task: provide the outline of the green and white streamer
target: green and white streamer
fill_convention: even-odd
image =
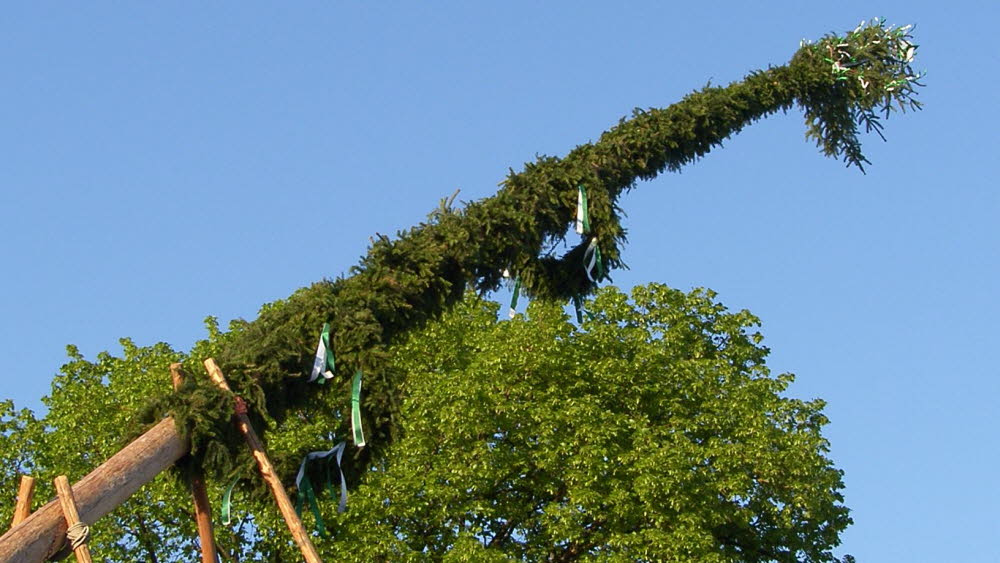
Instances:
[[[516,316],[520,290],[520,278],[513,278],[514,279],[511,299],[509,309],[509,316],[512,320]],[[508,280],[512,279],[512,274],[506,267],[502,273],[503,278]]]
[[[307,466],[310,461],[323,459],[334,456],[337,463],[341,486],[338,512],[342,513],[346,510],[347,498],[347,489],[341,465],[343,453],[346,446],[346,441],[342,441],[330,450],[310,452],[303,458],[295,481],[298,492],[296,511],[300,516],[303,504],[308,503],[315,519],[317,530],[322,537],[326,532],[324,522],[321,515],[316,498],[315,490],[307,473]],[[327,486],[332,497],[334,493],[328,473]]]
[[[233,489],[240,479],[240,477],[236,477],[227,487],[223,496],[221,510],[222,520],[223,524],[227,526],[231,524],[231,500]]]
[[[321,384],[334,377],[335,365],[335,359],[332,350],[330,349],[329,336],[330,328],[329,323],[324,323],[317,349],[311,374],[308,382],[316,381],[321,374],[325,378],[319,381]]]
[[[519,278],[515,278],[512,294],[509,310],[509,316],[512,320],[516,316],[520,290],[521,283]]]
[[[831,72],[836,76],[836,81],[848,81],[851,76],[856,76],[863,89],[867,90],[871,83],[870,77],[865,77],[864,70],[868,65],[868,59],[859,59],[851,53],[858,50],[857,39],[866,26],[885,27],[885,18],[874,18],[869,22],[863,21],[839,43],[828,46],[828,56],[823,60],[831,65]],[[890,60],[897,68],[897,73],[900,77],[885,84],[884,89],[889,92],[908,87],[909,82],[920,85],[917,81],[926,75],[922,72],[914,73],[910,66],[914,59],[918,46],[910,41],[912,24],[888,30],[888,36],[878,40],[873,40],[870,45],[878,44],[882,41],[889,41],[892,51]]]
[[[591,282],[595,283],[604,277],[604,269],[603,262],[597,238],[593,237],[584,254],[584,263],[586,275]]]
[[[581,185],[578,188],[578,199],[576,225],[576,232],[579,234],[585,234],[590,232],[590,227],[588,203],[586,190],[585,186]]]
[[[584,264],[586,273],[589,280],[594,283],[604,277],[604,271],[603,262],[598,242],[596,237],[592,237],[590,242],[584,254]],[[585,185],[578,185],[578,199],[576,225],[576,232],[580,234],[588,234],[590,231],[590,224],[588,200]],[[577,303],[577,315],[580,319],[582,307]]]
[[[352,383],[352,396],[351,400],[352,406],[352,412],[351,425],[353,438],[356,446],[360,448],[366,445],[363,432],[360,405],[360,400],[362,372],[359,368],[354,375]]]
[[[579,295],[576,295],[572,297],[572,302],[574,306],[577,320],[578,324],[582,325],[583,322],[584,304],[583,298]]]

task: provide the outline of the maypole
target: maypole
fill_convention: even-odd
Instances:
[[[469,286],[483,292],[498,289],[507,272],[527,297],[569,300],[587,295],[612,271],[623,266],[619,247],[625,239],[617,200],[637,183],[694,161],[751,122],[798,105],[805,114],[808,137],[815,140],[823,153],[863,169],[866,162],[859,138],[861,128],[881,134],[881,119],[893,111],[920,108],[914,97],[920,75],[911,69],[915,48],[908,27],[893,28],[876,19],[846,33],[803,44],[788,64],[750,73],[744,80],[722,87],[707,87],[664,109],[637,110],[594,142],[576,147],[563,158],[542,157],[519,172],[511,172],[496,195],[456,210],[446,201],[430,220],[392,239],[380,235],[349,277],[316,283],[263,310],[259,317],[228,334],[217,357],[234,393],[246,399],[251,415],[280,421],[290,409],[305,408],[311,396],[322,390],[342,390],[357,373],[364,372],[366,391],[360,403],[368,443],[346,472],[355,483],[369,460],[392,439],[400,383],[383,371],[386,348],[401,334],[434,318],[460,299]],[[194,378],[178,392],[155,401],[148,408],[151,429],[73,487],[82,522],[93,523],[190,450],[188,440],[195,445],[196,460],[211,478],[231,473],[238,465],[239,445],[225,439],[232,415],[232,395],[203,378]],[[57,503],[50,503],[0,537],[0,561],[36,561],[60,548],[66,525]],[[330,385],[320,386],[309,383],[316,335],[328,323],[329,349],[337,355]],[[550,250],[570,237],[584,188],[587,205],[587,231],[560,257]],[[343,427],[331,430],[345,436],[352,416],[343,416]],[[347,411],[350,399],[344,393],[338,404]]]

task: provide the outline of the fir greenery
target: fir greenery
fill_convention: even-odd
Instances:
[[[446,201],[425,222],[392,238],[380,235],[349,277],[317,282],[282,301],[265,305],[256,321],[235,323],[210,344],[232,387],[250,402],[262,428],[285,419],[289,408],[348,408],[348,383],[357,368],[365,373],[364,413],[372,447],[362,450],[359,468],[392,441],[397,424],[401,382],[386,367],[387,347],[403,333],[434,318],[458,301],[468,287],[482,293],[498,289],[505,267],[520,279],[522,293],[538,299],[567,300],[591,294],[596,285],[583,274],[583,257],[591,238],[597,239],[606,273],[623,266],[619,249],[626,237],[617,200],[640,180],[648,180],[696,160],[747,125],[776,112],[799,106],[805,114],[808,137],[816,140],[823,153],[860,168],[867,162],[861,150],[859,125],[882,134],[878,115],[920,106],[914,98],[919,75],[910,68],[915,48],[908,27],[892,28],[875,19],[843,35],[832,34],[815,43],[804,43],[788,64],[750,73],[744,80],[722,87],[707,87],[664,109],[637,110],[594,142],[579,146],[562,158],[542,156],[519,172],[511,171],[495,196],[455,209]],[[195,440],[195,449],[209,468],[230,475],[242,450],[238,440],[229,440],[229,410],[224,397],[201,378],[193,378],[186,398],[166,397],[152,404],[150,413],[172,412]],[[316,340],[325,321],[331,324],[331,345],[337,356],[337,377],[324,387],[306,384]],[[580,184],[587,185],[592,232],[561,256],[552,256],[551,249],[565,239],[575,216],[577,191]],[[201,354],[188,370],[199,374]],[[335,432],[346,433],[346,420]]]
[[[236,321],[224,332],[210,318],[208,338],[183,355],[167,348],[139,349],[126,342],[123,361],[104,355],[93,365],[74,354],[55,383],[52,401],[86,391],[118,409],[91,438],[76,433],[55,449],[40,446],[47,431],[30,416],[0,404],[0,441],[19,453],[14,462],[42,467],[72,451],[92,452],[66,471],[73,478],[115,449],[109,441],[137,409],[146,423],[170,413],[192,441],[193,458],[218,484],[243,475],[236,497],[254,504],[265,492],[231,423],[232,398],[209,384],[200,361],[215,356],[233,387],[251,406],[250,411],[288,485],[306,452],[331,446],[325,438],[349,435],[350,380],[356,369],[364,371],[363,414],[369,446],[344,459],[347,480],[364,511],[325,516],[344,529],[363,524],[386,532],[367,545],[372,557],[411,558],[448,553],[538,559],[604,554],[631,560],[666,558],[825,560],[848,519],[840,501],[840,477],[825,458],[820,405],[778,399],[789,378],[768,378],[758,338],[745,330],[755,322],[748,314],[724,315],[709,295],[684,295],[657,287],[639,290],[632,310],[621,294],[606,292],[593,303],[597,316],[579,331],[558,315],[555,303],[592,296],[598,284],[583,273],[585,248],[596,238],[606,273],[623,267],[620,249],[625,240],[618,199],[638,182],[688,165],[755,120],[799,106],[805,114],[807,133],[825,154],[862,169],[861,128],[881,134],[881,116],[920,106],[914,98],[919,76],[911,68],[915,46],[907,28],[892,28],[878,20],[801,46],[788,64],[750,73],[744,80],[722,87],[704,87],[665,109],[638,110],[592,142],[577,147],[561,158],[545,156],[508,175],[497,195],[456,209],[446,200],[425,222],[392,238],[380,236],[348,277],[317,282],[262,308],[256,321]],[[541,302],[530,313],[541,321],[536,335],[527,328],[498,328],[475,298],[458,313],[447,313],[471,291],[480,295],[500,288],[505,268],[520,280],[523,293]],[[191,376],[179,393],[170,393],[164,380],[129,388],[128,402],[107,394],[106,373],[141,375],[179,359]],[[458,314],[479,338],[538,344],[537,359],[522,357],[513,344],[506,360],[496,347],[477,360],[466,351],[481,344],[438,334],[455,330]],[[259,515],[256,538],[237,533],[222,542],[236,554],[254,544],[270,555],[287,549],[279,524]],[[331,347],[337,355],[336,377],[324,385],[306,383],[320,329],[327,321],[331,328]],[[446,450],[456,464],[485,463],[459,484],[414,482],[406,463],[441,472]],[[621,416],[596,434],[558,435],[552,424],[573,426],[573,417],[548,421],[545,408],[594,417],[599,410]],[[587,187],[591,232],[582,240],[566,241],[575,213],[579,184]],[[122,517],[113,533],[133,540],[106,540],[124,551],[147,538],[144,522]],[[488,472],[502,461],[545,482],[543,490],[521,491],[510,476]],[[172,499],[185,497],[181,487],[156,492],[159,525],[178,519]],[[439,436],[462,446],[431,444],[434,417],[443,412],[453,427]],[[49,415],[79,429],[85,423],[53,402]],[[595,455],[562,469],[552,456],[582,451]],[[441,493],[421,506],[435,514],[413,513],[406,497]],[[607,454],[622,462],[622,470],[591,466]],[[533,419],[533,431],[512,426],[514,414]],[[474,444],[494,449],[472,449],[479,461],[453,451]],[[458,351],[454,365],[438,352],[449,345]],[[505,487],[507,497],[470,494]],[[595,482],[606,469],[614,490]],[[573,247],[558,257],[551,250],[565,241]],[[665,441],[673,446],[666,454],[652,446]],[[447,383],[459,394],[438,393]],[[170,548],[189,554],[190,545]],[[514,395],[518,403],[499,406]]]

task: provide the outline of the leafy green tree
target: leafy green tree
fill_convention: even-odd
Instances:
[[[512,321],[497,321],[498,305],[470,295],[453,310],[391,348],[387,361],[393,376],[406,381],[399,438],[362,472],[356,450],[350,443],[342,464],[354,481],[347,512],[337,514],[337,466],[312,463],[309,473],[319,492],[318,505],[327,533],[313,539],[328,560],[419,561],[451,560],[762,561],[834,561],[831,551],[850,520],[841,498],[841,472],[828,460],[821,401],[806,402],[781,396],[793,376],[769,374],[756,318],[746,311],[729,312],[705,289],[687,293],[654,284],[633,289],[631,298],[611,287],[586,304],[589,316],[577,326],[558,305],[539,301]],[[13,426],[10,407],[5,411],[4,466],[19,458],[46,481],[59,472],[77,478],[118,449],[123,428],[142,397],[168,388],[168,365],[180,356],[162,344],[143,348],[123,339],[123,357],[103,353],[90,363],[73,350],[45,401],[51,410],[44,419]],[[191,498],[181,480],[163,474],[94,527],[93,551],[111,561],[196,559]],[[227,560],[297,561],[298,555],[269,497],[261,492],[248,462],[234,496],[234,523],[215,529]],[[278,457],[300,460],[310,450],[328,449],[342,438],[329,433],[341,423],[339,411],[316,404],[296,412],[270,431],[268,448]],[[216,509],[225,483],[211,482]],[[308,526],[317,524],[308,509],[302,514]],[[212,339],[198,345],[204,354]],[[291,477],[285,483],[297,494]]]
[[[321,503],[331,536],[316,543],[329,560],[418,561],[432,560],[629,561],[834,561],[831,551],[850,519],[841,499],[841,472],[828,460],[821,401],[806,402],[781,396],[793,376],[769,374],[756,318],[746,311],[730,313],[707,291],[681,292],[656,284],[633,289],[632,299],[612,287],[602,291],[588,306],[593,316],[577,327],[556,304],[537,302],[512,322],[497,321],[497,305],[471,296],[454,310],[392,349],[389,365],[407,383],[401,413],[401,435],[363,476],[346,513],[337,516],[335,498]],[[297,442],[309,441],[305,424],[292,432]],[[295,551],[274,545],[289,561]]]
[[[15,504],[15,496],[18,489],[20,476],[32,474],[36,466],[34,452],[36,451],[41,433],[41,425],[36,419],[33,412],[28,409],[16,410],[12,400],[2,400],[0,404],[0,493],[5,502],[0,502],[0,526],[4,526],[12,520]],[[10,502],[6,501],[9,496]]]
[[[0,518],[8,522],[12,514],[19,475],[28,474],[36,478],[35,508],[55,496],[52,480],[63,473],[74,483],[118,451],[130,437],[142,431],[144,427],[137,414],[151,397],[171,393],[170,364],[186,357],[162,343],[140,348],[127,338],[120,340],[121,357],[102,351],[94,361],[86,360],[75,346],[67,346],[68,360],[53,379],[51,393],[42,399],[48,413],[39,420],[27,408],[15,413],[11,401],[0,402],[0,492],[5,501],[0,506]],[[185,561],[197,559],[196,531],[191,496],[182,472],[160,475],[92,528],[90,543],[94,552],[110,561]],[[240,533],[216,535],[223,549],[234,555],[248,555],[250,546]],[[209,318],[209,338],[199,343],[193,351],[201,357],[210,356],[224,336]],[[213,491],[217,499],[222,490],[216,484]]]
[[[54,496],[52,481],[56,475],[65,474],[74,483],[122,447],[122,438],[136,422],[135,413],[150,396],[160,393],[170,382],[165,376],[168,365],[179,356],[164,344],[140,348],[127,339],[122,339],[123,357],[116,357],[104,351],[94,362],[86,361],[74,346],[68,347],[69,360],[54,379],[51,394],[42,400],[49,410],[44,418],[18,432],[11,433],[10,438],[30,435],[30,445],[20,454],[25,460],[21,469],[37,478],[36,499],[43,502]],[[93,528],[91,544],[96,552],[111,560],[127,561],[139,558],[157,562],[166,553],[174,553],[182,558],[193,553],[190,548],[182,549],[183,539],[195,531],[189,509],[181,502],[183,489],[165,478],[148,485]],[[162,534],[166,522],[176,523],[176,533]]]

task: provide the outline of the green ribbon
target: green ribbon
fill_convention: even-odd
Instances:
[[[296,507],[296,513],[301,517],[303,502],[303,498],[307,499],[311,511],[314,516],[316,529],[320,536],[325,537],[326,531],[323,519],[321,515],[313,488],[310,480],[307,475],[297,480],[298,496]],[[303,473],[300,468],[300,475]],[[303,465],[306,463],[304,459]]]
[[[595,283],[604,277],[604,268],[603,261],[598,243],[597,238],[593,236],[584,254],[584,263],[586,275],[591,282]],[[596,277],[594,274],[596,269]]]
[[[576,226],[576,232],[580,234],[585,234],[590,232],[590,227],[588,201],[585,186],[581,184],[578,187],[578,200]]]
[[[222,502],[221,512],[223,524],[228,526],[231,522],[231,498],[234,487],[241,478],[237,476],[229,485],[225,491]]]
[[[341,491],[338,512],[346,511],[347,495],[346,483],[341,466],[342,456],[347,443],[343,441],[330,450],[310,452],[303,458],[295,481],[298,493],[296,507],[296,512],[301,516],[303,505],[308,503],[315,520],[317,532],[322,536],[326,535],[325,523],[320,512],[314,488],[307,472],[308,461],[335,457],[340,475]],[[327,481],[326,485],[332,497],[335,496],[328,462],[326,473]]]
[[[594,283],[604,277],[604,268],[602,259],[600,249],[597,243],[597,238],[593,236],[584,254],[584,262],[586,274],[589,280]],[[590,224],[588,202],[585,185],[578,185],[578,204],[577,209],[576,232],[580,234],[586,234],[590,232]],[[577,315],[578,319],[582,319],[581,311],[583,306],[577,304]],[[574,298],[574,303],[577,303],[577,298]],[[594,273],[596,269],[596,280]]]
[[[581,296],[575,295],[572,299],[576,314],[578,324],[582,325],[583,321],[583,300]]]
[[[515,278],[513,290],[509,310],[509,317],[513,319],[515,317],[518,303],[521,283],[519,278]]]
[[[352,396],[351,400],[352,406],[352,415],[351,424],[353,437],[356,447],[364,447],[366,444],[363,433],[360,406],[360,399],[362,372],[359,368],[354,375],[352,383]]]
[[[584,318],[591,320],[595,320],[595,315],[586,309],[584,297],[580,295],[577,295],[572,298],[572,303],[575,309],[577,321],[579,325],[583,325]]]
[[[324,378],[319,380],[320,384],[325,383],[326,380],[334,377],[335,367],[335,359],[330,347],[330,328],[329,323],[324,323],[317,349],[311,374],[308,381],[311,382],[316,380],[322,374]]]

